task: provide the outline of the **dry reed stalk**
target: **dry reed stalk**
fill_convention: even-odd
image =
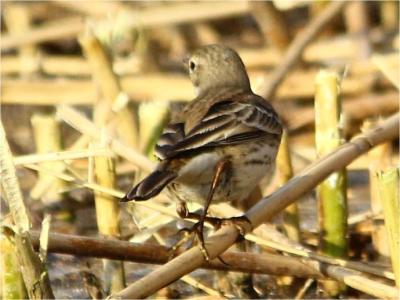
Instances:
[[[119,215],[120,213],[118,199],[100,192],[95,192],[96,215],[98,228],[100,233],[106,236],[118,237],[120,235],[119,220]],[[94,158],[95,164],[95,175],[97,184],[104,187],[113,189],[115,186],[115,170],[114,161],[109,157],[99,156]]]
[[[384,55],[379,55],[377,54],[372,56],[371,60],[386,77],[397,89],[400,89],[400,75],[398,71],[399,67],[398,52],[396,53]]]
[[[377,172],[386,169],[390,164],[390,159],[391,147],[390,143],[385,143],[374,148],[368,153],[369,167],[369,180],[370,192],[371,210],[373,215],[377,216],[382,214],[382,204],[379,196]],[[387,233],[382,218],[373,218],[372,221],[374,229],[372,233],[372,240],[374,247],[379,255],[384,259],[388,259],[390,256]],[[380,123],[377,122],[366,121],[363,125],[363,130],[367,130]]]
[[[263,2],[259,2],[255,1],[249,3],[253,17],[254,17],[264,35],[266,40],[268,41],[276,48],[280,51],[284,51],[290,43],[290,34],[289,27],[281,11],[276,8],[273,2],[269,1]]]
[[[32,116],[31,121],[33,129],[36,150],[37,154],[45,154],[49,152],[59,152],[62,148],[60,126],[59,121],[57,121],[54,114],[45,114],[37,113]],[[62,199],[62,194],[60,194],[60,190],[64,190],[65,186],[64,182],[59,180],[54,180],[53,183],[42,197],[41,200],[46,204],[50,204],[58,201]],[[58,169],[64,164],[59,161],[49,161],[40,163],[47,168],[52,169]],[[39,178],[36,184],[37,186],[42,181],[47,181],[53,177],[47,174],[39,172]]]
[[[322,12],[326,7],[329,3],[330,2],[324,1],[312,1],[308,6],[308,11],[310,15],[310,19],[316,16]],[[319,39],[324,39],[329,38],[335,35],[335,24],[339,18],[335,18],[331,23],[325,26],[325,27],[319,35]]]
[[[12,155],[7,141],[5,131],[2,123],[0,121],[0,159],[1,185],[4,196],[9,208],[15,227],[15,241],[16,251],[25,285],[30,299],[54,299],[54,297],[46,268],[42,263],[39,257],[34,253],[29,232],[30,227],[30,223],[24,203],[13,163]]]
[[[287,131],[284,131],[281,142],[277,157],[277,166],[279,174],[280,181],[280,185],[283,185],[290,180],[293,176],[292,161],[291,161],[289,144]],[[287,236],[291,239],[297,242],[301,242],[301,237],[299,215],[297,201],[284,209],[283,214],[283,226]]]
[[[378,279],[372,278],[367,277],[361,273],[356,271],[341,267],[337,266],[329,266],[326,271],[327,275],[355,289],[376,297],[386,299],[397,299],[399,294],[399,289],[389,285],[381,283]]]
[[[31,189],[30,193],[30,197],[33,199],[38,199],[42,197],[46,192],[56,178],[54,176],[50,176],[44,180],[37,182],[35,186]],[[89,142],[90,138],[87,136],[83,135],[68,149],[71,151],[75,151],[79,149],[85,148]],[[64,164],[60,164],[55,171],[59,172],[63,172],[71,161],[65,161]]]
[[[52,22],[48,22],[30,29],[30,30],[23,33],[15,34],[3,34],[2,39],[1,50],[9,50],[18,47],[35,44],[40,42],[56,40],[66,38],[72,38],[76,36],[83,28],[83,23],[81,17],[71,17],[73,18],[58,19],[56,23]]]
[[[371,274],[393,280],[395,278],[392,272],[374,267],[370,267],[364,263],[334,258],[316,253],[311,251],[295,241],[289,239],[281,233],[277,231],[274,227],[266,224],[263,224],[254,230],[254,234],[247,234],[244,238],[259,245],[267,247],[290,254],[312,259],[315,260],[315,264],[327,264],[349,268],[354,270]],[[211,206],[210,210],[213,215],[224,218],[241,215],[243,212],[226,203],[219,203],[221,204]],[[173,214],[174,210],[171,207],[171,213],[167,216],[163,216],[158,212],[153,214],[139,224],[140,228],[148,227],[149,224],[165,224],[173,220]],[[202,207],[199,205],[193,205],[192,209],[195,210]],[[166,221],[160,222],[161,217]],[[211,228],[211,225],[207,224],[205,225]],[[155,209],[161,212],[162,211],[155,207]]]
[[[346,7],[344,11],[344,17],[348,32],[353,36],[354,40],[358,42],[359,46],[359,58],[365,59],[369,57],[372,51],[372,46],[368,34],[370,24],[368,12],[368,4],[362,1],[355,1],[350,3]]]
[[[400,167],[393,167],[381,172],[377,173],[378,179],[379,191],[382,202],[385,222],[389,243],[391,256],[392,266],[395,275],[396,285],[400,290],[400,255],[399,257],[400,250],[400,208],[399,177]]]
[[[232,3],[228,6],[224,3],[214,3],[211,5],[208,3],[178,3],[180,4],[153,6],[148,8],[137,10],[130,10],[126,9],[120,14],[116,16],[110,30],[113,30],[115,26],[122,26],[127,30],[139,27],[143,28],[159,26],[170,24],[178,24],[203,20],[216,19],[242,15],[248,12],[248,6],[246,2],[241,1]],[[84,25],[80,18],[74,18],[70,19],[61,19],[56,21],[58,23],[48,22],[34,28],[23,34],[13,35],[5,34],[2,38],[1,50],[8,50],[20,46],[65,38],[75,37],[84,29]]]
[[[381,22],[385,30],[392,31],[398,30],[399,16],[399,5],[397,1],[380,1],[379,6],[380,4],[380,12]]]
[[[40,234],[39,239],[39,256],[41,260],[44,264],[47,263],[48,243],[49,233],[50,229],[51,215],[49,214],[45,214],[42,221]]]
[[[57,116],[71,126],[83,134],[90,136],[93,139],[99,140],[101,135],[100,129],[95,126],[95,124],[88,119],[82,114],[76,110],[70,107],[66,106],[60,106],[57,110]],[[141,154],[124,143],[114,138],[109,137],[109,141],[110,147],[115,153],[124,158],[132,162],[144,171],[148,172],[152,171],[155,165],[154,163],[150,161],[147,157]]]
[[[208,285],[203,284],[197,280],[193,277],[188,275],[186,275],[182,277],[181,280],[197,289],[204,291],[204,292],[213,297],[212,300],[215,297],[219,297],[219,299],[227,299],[226,297],[222,296],[221,297],[221,292],[207,286]]]
[[[44,73],[49,75],[62,76],[87,76],[90,74],[90,70],[89,66],[85,60],[81,57],[75,56],[68,56],[46,55],[41,57],[37,57],[35,63],[39,65],[39,69]],[[12,55],[6,55],[2,57],[2,68],[1,73],[4,77],[4,75],[12,75],[19,72],[19,57]]]
[[[304,166],[308,163],[314,161],[316,156],[315,153],[315,148],[312,146],[306,146],[296,145],[296,143],[304,142],[302,138],[298,139],[293,137],[292,141],[294,146],[293,149],[293,153],[299,158],[298,162]],[[369,164],[368,157],[361,156],[355,160],[349,165],[346,168],[349,170],[368,170]],[[390,159],[394,162],[397,158],[396,154],[392,154]],[[308,136],[306,142],[308,142]]]
[[[370,274],[389,279],[394,280],[394,274],[388,271],[379,269],[375,267],[371,267],[363,263],[359,262],[342,259],[334,258],[324,255],[315,253],[294,240],[291,240],[275,229],[275,227],[268,224],[262,224],[251,233],[246,235],[245,238],[261,246],[265,246],[272,249],[279,251],[313,260],[316,266],[320,264],[327,264],[344,267],[353,270]],[[211,206],[211,211],[218,216],[223,217],[230,217],[234,215],[241,215],[240,211],[225,203],[217,206]]]
[[[95,192],[95,200],[96,216],[99,233],[108,238],[114,238],[119,237],[120,233],[119,217],[120,211],[118,199],[110,195],[99,192]],[[123,263],[122,261],[117,261],[103,260],[103,264],[104,278],[106,287],[106,291],[113,293],[120,291],[125,287],[125,275]],[[100,186],[113,189],[116,181],[115,174],[115,167],[113,159],[109,157],[103,157],[99,156],[94,159],[96,183],[97,181]],[[105,146],[104,142],[103,144],[99,147]]]
[[[324,255],[316,253],[304,247],[300,244],[286,239],[277,230],[270,226],[262,225],[254,231],[254,235],[250,234],[246,235],[246,239],[255,243],[261,246],[263,246],[289,254],[309,259],[306,264],[317,270],[320,270],[324,264],[342,267],[349,270],[365,273],[369,275],[374,275],[392,280],[395,278],[393,272],[380,268],[376,268],[376,266],[371,266],[362,262],[351,261],[343,259],[334,258]]]
[[[194,287],[203,291],[209,295],[212,296],[216,297],[220,297],[222,293],[200,282],[192,276],[188,275],[184,275],[180,280]],[[164,246],[166,245],[165,240],[160,234],[156,233],[154,236],[160,245]]]
[[[55,105],[65,103],[72,105],[93,105],[97,99],[96,92],[92,85],[89,81],[73,80],[39,80],[27,80],[21,79],[17,80],[3,79],[1,85],[1,90],[2,104],[13,104],[42,105]]]
[[[344,119],[348,122],[354,122],[361,121],[367,118],[379,115],[386,115],[398,111],[399,107],[398,96],[400,95],[396,92],[386,92],[388,93],[372,94],[368,94],[361,97],[343,98],[343,105],[342,103]],[[287,121],[289,129],[293,130],[298,129],[311,124],[314,123],[315,117],[314,107],[308,107],[302,108],[296,107],[296,109],[283,109],[279,111],[281,116]]]
[[[109,123],[113,117],[115,120],[115,127],[117,133],[125,143],[133,147],[137,146],[137,138],[138,133],[135,124],[137,123],[134,116],[129,110],[126,104],[117,111],[113,110],[113,106],[120,98],[123,93],[119,80],[113,71],[110,54],[101,43],[88,26],[84,34],[79,37],[79,42],[87,58],[92,71],[93,78],[96,84],[101,91],[102,96],[100,101],[94,106],[94,121],[97,126],[102,127]]]
[[[182,4],[153,6],[146,9],[134,11],[126,11],[126,17],[124,25],[128,28],[134,28],[138,26],[143,27],[158,27],[163,25],[182,24],[180,23],[196,22],[206,20],[218,19],[247,14],[249,11],[248,3],[239,1],[232,3],[228,6],[223,2],[205,3],[197,2],[199,3],[188,3]]]
[[[389,272],[383,272],[375,268],[370,268],[366,265],[355,262],[351,262],[343,260],[334,259],[327,257],[318,255],[313,253],[298,244],[298,246],[292,245],[294,242],[287,239],[268,225],[260,225],[254,232],[264,238],[278,241],[278,243],[258,238],[250,234],[246,235],[246,238],[251,241],[289,253],[302,256],[316,260],[316,262],[306,261],[307,265],[318,271],[322,268],[318,262],[331,264],[335,266],[342,266],[388,278],[393,279],[394,275]],[[63,174],[55,174],[53,175],[73,183],[74,182],[79,185],[117,197],[122,197],[125,193],[93,184],[87,184],[76,182],[73,177]],[[145,206],[177,219],[175,211],[156,204],[151,202],[139,202],[138,204]],[[348,280],[348,285],[359,289],[368,292],[371,290],[365,287],[360,289],[359,278],[359,273],[352,273],[357,275],[354,280]],[[342,269],[328,269],[333,276],[337,276],[340,280],[340,274],[344,274]],[[223,211],[225,212],[233,210],[233,207],[224,207]],[[28,167],[35,170],[40,169],[33,165]],[[352,269],[348,272],[354,272]],[[288,246],[284,245],[288,242]],[[382,289],[386,289],[384,285]],[[230,215],[237,213],[230,213]]]
[[[325,270],[324,274],[345,283],[349,286],[377,297],[392,297],[398,292],[392,287],[384,284],[376,283],[365,276],[361,272],[372,274],[390,279],[394,279],[394,274],[390,272],[380,270],[375,267],[369,266],[363,263],[348,261],[341,259],[336,259],[314,253],[301,245],[293,241],[288,239],[279,232],[274,229],[274,227],[264,224],[254,230],[254,234],[247,234],[245,238],[258,244],[291,254],[308,258],[311,260],[301,261],[316,270]],[[226,204],[218,204],[224,207],[217,212],[223,212],[222,216],[225,217],[238,214],[238,211]]]
[[[80,80],[72,79],[57,80],[41,79],[34,80],[14,79],[3,79],[1,87],[2,104],[9,104],[48,105],[70,104],[91,105],[95,103],[97,98],[95,89],[90,81],[85,79]],[[156,73],[133,76],[125,76],[121,78],[121,87],[128,95],[132,101],[137,101],[162,100],[166,101],[177,100],[190,100],[195,97],[195,93],[192,84],[187,76],[177,75],[165,75]],[[313,98],[314,92],[313,80],[317,71],[311,71],[309,72],[294,72],[294,74],[288,76],[278,89],[276,94],[277,100],[287,100],[292,99],[308,101]],[[376,80],[376,73],[371,73],[363,76],[358,76],[348,77],[343,80],[342,89],[342,95],[355,95],[370,91],[372,85]],[[262,86],[262,79],[270,79],[271,76],[262,72],[250,72],[250,79],[256,93],[260,93],[259,91]]]
[[[36,64],[38,64],[41,71],[46,74],[56,76],[77,76],[82,77],[91,75],[91,70],[87,60],[80,56],[66,55],[44,55],[36,58]],[[118,58],[113,64],[113,68],[117,75],[126,75],[139,73],[140,69],[138,58],[135,54],[127,58]],[[1,75],[12,75],[19,72],[19,58],[14,55],[7,55],[2,57],[2,64]]]
[[[270,79],[268,85],[259,93],[266,99],[273,99],[276,91],[278,87],[289,72],[299,60],[304,50],[317,34],[321,32],[326,25],[340,12],[346,4],[346,1],[334,1],[328,5],[326,9],[317,16],[311,20],[304,30],[299,34],[294,39],[281,60],[283,63],[278,66],[274,71]]]
[[[72,150],[59,152],[55,152],[40,154],[33,154],[14,157],[14,165],[19,165],[39,163],[53,161],[61,161],[79,159],[100,156],[110,157],[115,156],[113,152],[107,148],[100,148],[96,149]]]
[[[257,237],[250,234],[246,235],[246,238],[259,244],[292,254],[306,257],[312,260],[302,261],[316,270],[325,270],[324,274],[345,283],[351,287],[377,297],[386,297],[384,295],[395,295],[396,291],[393,287],[386,285],[376,284],[368,278],[363,275],[359,271],[380,276],[387,278],[393,279],[394,277],[393,273],[379,270],[375,267],[368,266],[363,263],[341,260],[343,259],[335,259],[325,256],[319,255],[294,242],[287,239],[270,226],[264,224],[253,230]],[[262,239],[258,238],[258,236],[264,237]]]
[[[312,278],[306,280],[301,288],[302,289],[299,289],[294,298],[295,299],[302,299],[307,291],[314,281],[314,279],[310,279]]]
[[[391,44],[392,44],[392,47],[396,50],[398,50],[400,47],[400,37],[398,33],[393,40]]]
[[[193,25],[192,27],[197,40],[199,46],[200,45],[217,44],[221,42],[221,37],[219,33],[214,29],[210,23],[202,22],[194,24]]]
[[[317,187],[318,211],[318,216],[321,235],[320,236],[319,247],[322,253],[334,257],[347,257],[347,215],[346,169],[333,173]],[[343,143],[342,129],[343,125],[340,120],[342,113],[340,95],[339,76],[334,72],[322,70],[316,77],[315,110],[315,136],[317,157],[323,157],[337,148]],[[323,284],[329,296],[336,296],[343,290],[337,282],[329,281],[324,281]]]
[[[360,74],[370,71],[375,68],[367,61],[353,61],[358,55],[358,43],[348,35],[338,35],[333,39],[314,40],[303,50],[302,59],[309,64],[327,61],[340,61],[344,64],[349,63],[349,74],[355,73]],[[272,67],[278,65],[282,58],[280,52],[273,48],[268,47],[252,49],[240,48],[237,49],[247,68],[266,67]],[[376,37],[372,33],[369,38],[374,42],[378,43],[383,42],[380,37]],[[394,42],[397,39],[393,39]]]
[[[30,29],[31,21],[31,15],[28,9],[24,4],[14,3],[9,3],[5,8],[4,15],[4,19],[9,33],[14,35],[23,34]],[[18,72],[25,74],[29,74],[34,72],[38,70],[38,65],[36,62],[37,48],[33,45],[27,45],[21,46],[18,50]]]
[[[56,170],[56,171],[50,169],[46,169],[37,165],[25,165],[24,167],[37,171],[48,172],[46,173],[50,174],[55,177],[76,185],[81,187],[85,187],[90,189],[96,192],[102,193],[118,198],[122,198],[125,194],[125,192],[109,188],[93,183],[89,183],[85,182],[65,173],[62,173]],[[162,205],[155,203],[155,201],[151,201],[149,202],[144,202],[136,203],[137,205],[141,205],[145,207],[149,208],[175,218],[179,218],[174,210],[170,209]]]
[[[121,9],[121,3],[115,2],[96,2],[95,5],[93,3],[82,1],[72,1],[54,0],[50,0],[58,6],[72,10],[78,13],[84,14],[88,16],[96,18],[101,17],[107,17],[107,15],[113,14],[117,12]]]
[[[305,49],[302,56],[304,61],[310,63],[317,63],[323,61],[328,61],[337,60],[349,63],[348,74],[364,74],[373,72],[376,69],[374,65],[368,61],[354,61],[358,54],[357,42],[345,34],[344,36],[337,36],[333,39],[313,42]],[[61,76],[65,75],[74,76],[88,76],[92,73],[87,62],[84,58],[78,56],[54,55],[46,55],[37,58],[35,63],[39,65],[41,70],[47,74]],[[280,61],[281,55],[278,50],[271,47],[262,47],[260,48],[236,48],[239,54],[248,69],[276,66]],[[112,64],[116,74],[120,76],[139,73],[140,69],[140,62],[138,56],[134,54],[127,58],[119,58]],[[1,74],[6,75],[18,73],[20,69],[19,57],[13,55],[6,55],[2,57],[2,63]],[[383,41],[375,40],[376,44]],[[179,50],[182,52],[187,50]],[[373,39],[373,34],[370,38]]]
[[[361,155],[380,143],[390,140],[399,136],[399,115],[394,115],[386,120],[382,125],[376,128],[354,138],[351,143],[347,143],[334,151],[330,154],[311,165],[298,175],[292,179],[284,186],[268,197],[263,199],[250,209],[246,214],[255,229],[262,223],[267,221],[287,206],[294,202],[300,197],[313,188],[330,174],[335,171],[342,169],[357,157]],[[117,294],[111,296],[111,298],[136,298],[149,296],[156,291],[197,268],[205,261],[201,251],[198,247],[194,247],[179,256],[133,284]],[[233,226],[224,226],[206,240],[207,251],[212,259],[219,255],[232,245],[236,240],[239,234],[237,228]]]

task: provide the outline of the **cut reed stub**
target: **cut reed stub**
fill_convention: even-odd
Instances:
[[[329,256],[346,258],[347,254],[347,206],[346,183],[346,169],[330,174],[317,188],[317,193],[320,230],[320,248],[321,252]],[[337,73],[330,71],[322,70],[317,74],[316,81],[315,108],[315,129],[316,147],[318,158],[326,155],[336,149],[343,143],[341,117],[341,108],[339,80]],[[345,288],[338,283],[331,281],[324,281],[323,283],[325,290],[329,296],[336,296]]]

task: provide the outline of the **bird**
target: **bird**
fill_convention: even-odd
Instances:
[[[177,201],[177,214],[183,218],[192,218],[198,220],[195,226],[200,242],[204,244],[203,231],[204,221],[213,221],[217,218],[207,217],[207,210],[211,203],[244,201],[259,184],[262,179],[273,174],[276,157],[282,134],[282,122],[270,103],[260,96],[253,93],[245,66],[237,52],[227,46],[216,44],[201,47],[192,52],[184,62],[197,96],[179,112],[174,114],[169,123],[164,129],[155,147],[154,153],[158,160],[155,170],[135,186],[122,198],[120,202],[137,201],[144,201],[154,197],[166,188],[170,196]],[[202,214],[198,215],[188,211],[186,203],[191,201],[198,202],[204,206]]]

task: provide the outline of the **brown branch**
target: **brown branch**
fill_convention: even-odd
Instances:
[[[272,77],[264,90],[259,93],[266,99],[273,99],[278,86],[279,86],[288,73],[299,60],[305,48],[324,28],[337,14],[341,12],[347,1],[333,1],[321,14],[312,19],[305,29],[297,35],[289,47],[281,61],[283,62],[274,71]]]
[[[301,173],[268,197],[263,199],[249,210],[246,215],[251,222],[254,228],[269,220],[283,209],[311,190],[331,173],[341,169],[358,157],[380,143],[390,140],[399,136],[399,115],[396,114],[385,121],[379,126],[355,138],[350,142],[345,144],[336,150],[312,164]],[[124,299],[131,298],[145,298],[158,290],[199,267],[205,260],[199,247],[193,247],[187,251],[126,288],[111,297]],[[382,297],[396,297],[397,290],[364,277],[360,273],[341,267],[333,266],[328,268],[336,270],[334,278],[343,281],[347,284],[354,287]],[[223,227],[205,241],[208,254],[213,259],[228,249],[237,239],[239,235],[238,229],[232,225]],[[351,281],[352,276],[358,280]],[[359,283],[362,277],[362,284]]]
[[[49,237],[48,252],[53,253],[68,254],[80,256],[102,258],[135,262],[139,263],[162,264],[168,262],[171,253],[169,248],[164,246],[147,244],[138,244],[112,239],[99,238],[69,235],[54,233],[50,233]],[[218,270],[275,275],[287,275],[299,277],[310,277],[317,278],[323,275],[300,261],[300,260],[290,257],[272,254],[258,254],[235,252],[227,252],[221,256],[226,263],[224,265],[218,258],[210,262],[204,262],[201,266],[201,268]],[[35,231],[30,231],[34,248],[38,251],[39,243],[39,232]]]

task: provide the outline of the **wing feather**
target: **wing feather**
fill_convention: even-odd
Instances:
[[[281,135],[282,131],[282,127],[279,119],[276,113],[271,106],[262,99],[254,95],[252,99],[243,99],[247,101],[236,101],[228,100],[218,102],[211,106],[200,122],[196,125],[186,134],[184,132],[184,123],[173,124],[173,126],[168,126],[165,130],[156,146],[156,155],[161,159],[166,159],[181,155],[189,154],[189,150],[196,150],[225,145],[231,145],[244,142]]]

